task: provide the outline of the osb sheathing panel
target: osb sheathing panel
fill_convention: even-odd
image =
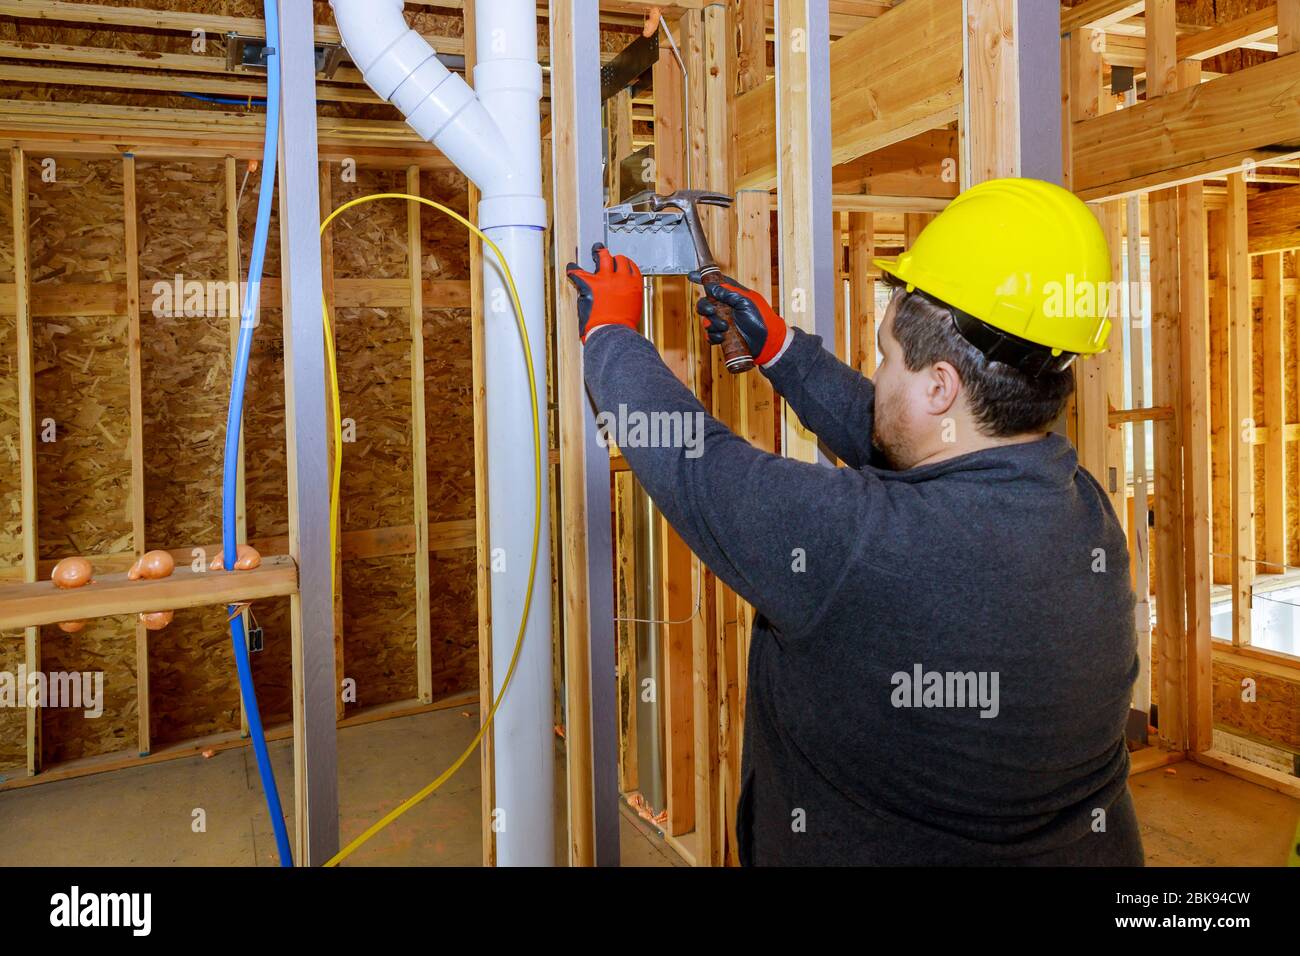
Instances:
[[[430,559],[431,590],[435,596],[431,603],[432,691],[434,698],[475,689],[478,679],[477,601],[476,554],[472,547],[431,554]],[[508,626],[517,627],[517,621]]]
[[[264,629],[264,650],[251,655],[252,670],[263,724],[267,726],[292,721],[292,659],[291,628],[289,608],[291,599],[285,597],[254,604],[256,624]]]
[[[0,315],[0,567],[20,566],[23,557],[21,511],[21,464],[19,452],[17,369],[16,362],[16,323],[13,315]],[[22,708],[0,708],[0,771],[25,766],[26,713]],[[13,283],[13,242],[9,167],[8,163],[0,163],[0,282]],[[0,672],[16,673],[25,660],[24,631],[0,631]]]
[[[220,33],[201,37],[204,48],[195,48],[196,40],[187,33],[129,28],[115,28],[4,18],[0,20],[0,39],[185,54],[203,53],[225,63],[225,40]],[[107,83],[102,87],[72,86],[0,82],[0,98],[91,103],[217,111],[230,110],[232,106],[211,104],[178,95],[184,87],[178,82],[174,88],[179,92],[114,90]],[[149,0],[150,9],[199,12],[229,16],[262,18],[264,5],[256,0]],[[422,34],[439,37],[462,37],[464,23],[459,12],[436,13],[426,8],[408,6],[405,12],[409,24]],[[320,115],[400,121],[400,114],[387,104],[322,102],[317,107]],[[601,31],[601,50],[611,53],[622,49],[640,32],[636,27],[622,26]],[[312,0],[316,24],[334,24],[334,19],[327,1]],[[538,31],[539,47],[545,52],[550,40],[543,18]],[[101,0],[112,6],[140,5],[132,0]],[[95,67],[107,73],[118,68]],[[64,65],[56,59],[48,61],[53,65]],[[39,60],[23,62],[41,64]]]
[[[427,301],[422,323],[425,340],[425,387],[428,500],[431,521],[465,520],[474,517],[473,422],[470,310],[437,308],[436,301]],[[471,238],[466,230],[436,210],[424,208],[421,218],[422,244],[422,276],[429,280],[470,280],[469,251]],[[467,182],[456,172],[425,173],[421,178],[422,194],[463,214],[467,212]]]
[[[430,521],[472,520],[475,510],[474,439],[472,361],[468,310],[425,309],[423,327],[426,346],[425,356],[426,448]]]
[[[21,500],[21,473],[20,436],[18,424],[19,404],[16,358],[16,321],[13,315],[0,315],[0,567],[14,567],[22,564],[23,554]]]
[[[43,761],[46,766],[90,756],[126,751],[136,746],[138,713],[136,683],[134,616],[117,616],[88,621],[84,630],[76,635],[63,634],[56,626],[41,627],[42,670],[46,673],[103,673],[103,715],[89,720],[81,709],[42,708],[42,739]]]
[[[1300,754],[1300,681],[1286,679],[1252,668],[1244,660],[1241,665],[1215,660],[1213,668],[1213,711],[1215,724],[1240,733],[1274,743]],[[1243,701],[1243,679],[1255,680],[1255,701]]]
[[[411,346],[409,310],[402,308],[351,308],[335,310],[342,415],[355,423],[355,441],[344,445],[341,502],[341,527],[344,532],[412,524],[414,507],[412,459]],[[414,556],[403,555],[344,562],[343,593],[345,676],[357,681],[358,706],[413,699],[418,693],[414,616],[415,592]],[[408,277],[406,202],[394,200],[367,204],[342,215],[334,224],[334,271],[337,278],[399,279]],[[343,181],[340,166],[334,166],[333,196],[336,206],[363,195],[406,190],[403,171],[357,168],[354,182]]]
[[[196,49],[196,39],[184,32],[102,27],[4,18],[0,20],[0,39],[183,54],[205,53],[224,64],[226,48],[223,34],[215,33],[200,38],[204,46]],[[49,101],[48,100],[217,111],[230,110],[232,106],[209,104],[174,92],[113,90],[107,83],[102,87],[7,83],[0,83],[0,98]],[[264,5],[258,0],[149,0],[149,9],[200,12],[204,14],[262,18]],[[462,28],[461,16],[430,13],[413,7],[406,11],[408,21],[419,31],[438,36],[461,36]],[[380,103],[321,103],[317,109],[321,115],[398,120],[401,115],[393,108]],[[313,0],[316,23],[333,25],[333,17],[327,2]],[[140,6],[131,0],[103,0],[109,6]],[[94,67],[109,73],[116,68]]]
[[[5,771],[26,766],[26,711],[21,707],[0,707],[0,778],[6,775]],[[22,630],[10,631],[0,631],[0,672],[16,675],[25,658],[24,634]]]
[[[36,441],[39,550],[42,558],[122,552],[133,548],[130,514],[130,415],[126,317],[65,317],[34,319],[35,415],[38,429],[54,426],[56,441]],[[34,157],[29,164],[30,250],[33,284],[122,281],[125,277],[122,164],[115,160],[85,161],[59,159],[51,168]],[[42,628],[42,661],[46,671],[104,671],[104,716],[91,721],[65,710],[43,710],[44,759],[49,763],[125,749],[134,738],[136,717],[135,630],[133,619],[118,617],[91,621],[81,634],[69,636],[52,627]],[[52,167],[55,181],[45,181]]]
[[[424,337],[427,480],[430,521],[471,520],[475,513],[474,438],[470,310],[437,308],[438,302],[426,300],[423,318]],[[475,689],[478,679],[477,589],[474,548],[431,554],[430,559],[431,602],[432,690],[435,697]],[[421,217],[423,278],[434,280],[469,280],[470,237],[464,229],[437,211],[425,208]],[[422,194],[463,214],[467,211],[467,182],[459,173],[449,171],[422,174]]]
[[[241,161],[236,163],[236,174],[240,247],[240,270],[241,280],[246,279],[251,258],[260,189],[261,170],[250,172],[250,162]],[[263,275],[267,277],[280,276],[280,252],[279,191],[278,186],[272,192],[271,216],[265,256]]]
[[[343,575],[345,623],[344,676],[356,682],[356,702],[348,702],[348,711],[380,704],[414,699],[418,694],[415,617],[413,592],[414,558],[410,554],[369,559],[354,559],[343,563]]]
[[[221,540],[222,477],[230,371],[230,318],[221,307],[206,315],[186,315],[180,303],[154,309],[153,289],[147,289],[142,308],[142,380],[146,490],[146,538],[148,547],[176,547],[211,543]],[[155,746],[239,728],[239,692],[225,608],[211,607],[179,611],[170,626],[149,636],[151,736]],[[137,163],[141,279],[172,286],[178,274],[185,281],[226,281],[225,174],[222,162],[205,161],[193,163]]]
[[[238,728],[240,699],[236,671],[225,609],[221,606],[177,610],[170,626],[148,636],[151,741],[154,747],[171,742],[179,742]]]

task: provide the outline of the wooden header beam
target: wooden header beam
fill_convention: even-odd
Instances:
[[[1288,159],[1300,153],[1300,98],[1293,92],[1300,83],[1300,56],[1282,57],[1117,111],[1073,124],[1075,192],[1088,202],[1156,189],[1238,170],[1246,162]]]

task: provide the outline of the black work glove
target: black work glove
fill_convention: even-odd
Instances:
[[[697,302],[697,312],[703,317],[710,344],[720,345],[728,328],[728,322],[720,314],[718,302],[730,308],[737,330],[757,365],[764,365],[776,357],[784,346],[788,332],[787,325],[762,295],[745,287],[729,276],[715,273],[707,277],[707,282],[701,280],[699,271],[690,273],[690,280],[705,287],[706,296]]]

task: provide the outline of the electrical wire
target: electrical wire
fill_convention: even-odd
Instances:
[[[252,97],[242,98],[209,95],[189,92],[182,92],[177,95],[203,102],[220,105],[229,105],[263,109],[268,105],[266,100]]]
[[[264,5],[268,55],[267,104],[259,201],[247,282],[233,367],[224,454],[222,499],[223,567],[234,570],[237,558],[237,494],[240,435],[246,383],[270,223],[279,138],[280,88],[278,61],[279,30],[277,0],[266,0]],[[292,851],[260,715],[247,644],[244,615],[236,612],[237,604],[227,607],[232,643],[244,709],[281,866],[293,866]]]
[[[539,556],[542,509],[541,493],[543,466],[543,450],[536,379],[530,342],[515,280],[503,253],[493,240],[462,215],[436,201],[405,193],[379,193],[352,200],[338,207],[323,221],[320,230],[321,236],[339,215],[356,206],[381,200],[396,199],[419,203],[444,213],[465,227],[495,254],[505,278],[515,312],[530,389],[534,455],[534,516],[532,550],[523,607],[514,649],[500,690],[474,738],[460,756],[433,781],[368,828],[325,863],[325,867],[335,867],[387,826],[432,794],[458,771],[478,746],[492,722],[511,684],[521,652],[533,596]],[[336,357],[328,305],[322,291],[322,311],[329,382],[334,410],[334,453],[330,511],[331,554],[337,554],[341,479],[342,417]],[[337,561],[331,561],[333,583]]]

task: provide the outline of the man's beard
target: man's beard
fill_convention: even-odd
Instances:
[[[876,414],[873,421],[872,442],[890,468],[897,471],[907,470],[917,460],[913,443],[896,426],[901,417],[898,398],[880,403],[878,394],[877,399]]]

